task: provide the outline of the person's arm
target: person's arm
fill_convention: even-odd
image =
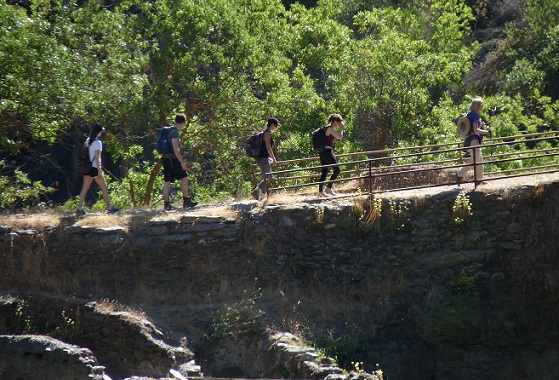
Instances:
[[[179,139],[177,138],[172,138],[171,140],[174,153],[176,157],[179,161],[183,170],[186,170],[186,164],[181,154],[179,146]]]
[[[341,141],[343,140],[344,126],[340,127],[340,131],[339,133],[335,131],[335,129],[331,126],[329,126],[326,130],[326,136],[332,135],[337,139]]]
[[[273,151],[271,143],[271,132],[267,132],[269,133],[264,133],[263,138],[265,143],[266,149],[270,158],[272,158],[272,165],[277,165],[277,161],[273,152]]]
[[[98,167],[98,169],[100,173],[102,169],[101,164],[101,156],[100,154],[101,150],[97,149],[95,149],[94,152],[94,160],[96,164],[97,169]]]
[[[481,120],[480,120],[473,122],[473,132],[474,134],[489,135],[490,132],[487,130],[482,129],[481,123],[482,124]]]

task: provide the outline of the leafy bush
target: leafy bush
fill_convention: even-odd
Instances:
[[[14,169],[9,171],[5,161],[0,161],[0,167],[4,168],[0,174],[0,209],[13,209],[23,207],[35,206],[39,203],[40,197],[54,191],[53,188],[44,186],[40,181],[31,181],[25,173],[18,169]]]

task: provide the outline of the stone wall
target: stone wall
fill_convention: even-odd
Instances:
[[[366,365],[379,364],[388,379],[467,379],[524,378],[555,379],[559,375],[558,344],[559,268],[556,254],[559,184],[531,185],[495,192],[470,192],[461,197],[459,189],[430,196],[315,202],[250,208],[240,204],[230,206],[239,212],[236,217],[165,214],[132,214],[129,225],[100,228],[72,224],[44,230],[13,230],[8,226],[0,230],[2,255],[1,286],[14,288],[31,287],[54,292],[72,292],[78,296],[115,298],[131,304],[142,305],[170,329],[187,333],[196,343],[201,337],[222,304],[237,304],[246,291],[262,290],[257,302],[266,312],[266,322],[280,330],[295,330],[324,343],[327,337],[346,337],[363,343],[366,349]],[[218,372],[223,368],[202,369],[206,373]]]

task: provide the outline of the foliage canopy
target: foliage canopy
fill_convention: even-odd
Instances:
[[[407,1],[322,0],[304,3],[273,0],[192,0],[52,1],[34,0],[24,3],[0,0],[0,158],[25,173],[28,166],[46,161],[41,146],[53,145],[77,152],[89,124],[100,122],[108,127],[104,139],[111,161],[124,169],[114,173],[112,194],[122,206],[133,207],[158,203],[153,191],[160,183],[158,157],[154,150],[154,137],[160,127],[171,123],[176,111],[187,114],[187,126],[181,131],[194,191],[199,199],[248,194],[251,160],[244,156],[240,142],[251,132],[262,127],[269,114],[278,117],[283,125],[276,133],[276,147],[280,160],[312,156],[309,132],[324,124],[329,113],[342,113],[347,123],[347,141],[338,147],[341,152],[454,141],[452,118],[463,110],[474,96],[484,96],[486,103],[506,110],[492,120],[498,135],[558,127],[558,5],[553,1],[518,0],[515,8],[502,2],[451,0],[435,0],[426,3]],[[1,182],[24,186],[25,181],[38,184],[44,179],[29,169],[26,177],[4,169]],[[75,182],[70,162],[49,162],[68,183]],[[78,187],[55,190],[67,200],[78,194]],[[18,164],[25,155],[27,167]]]

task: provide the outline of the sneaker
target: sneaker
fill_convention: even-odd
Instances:
[[[256,200],[258,201],[260,198],[262,193],[260,189],[258,187],[251,191],[251,193],[252,197]]]
[[[323,192],[322,191],[318,193],[318,198],[329,198],[329,196]]]
[[[86,214],[85,210],[82,208],[78,208],[76,212],[76,215],[79,216],[85,216]]]
[[[164,202],[164,211],[171,211],[175,208],[169,203],[171,202]]]
[[[336,196],[339,194],[335,193],[331,187],[326,187],[325,191],[324,191],[327,195]]]
[[[107,211],[110,214],[118,212],[122,209],[121,208],[112,206],[110,206]]]
[[[196,206],[197,206],[198,203],[193,201],[189,198],[184,198],[183,201],[183,208],[192,208]]]

